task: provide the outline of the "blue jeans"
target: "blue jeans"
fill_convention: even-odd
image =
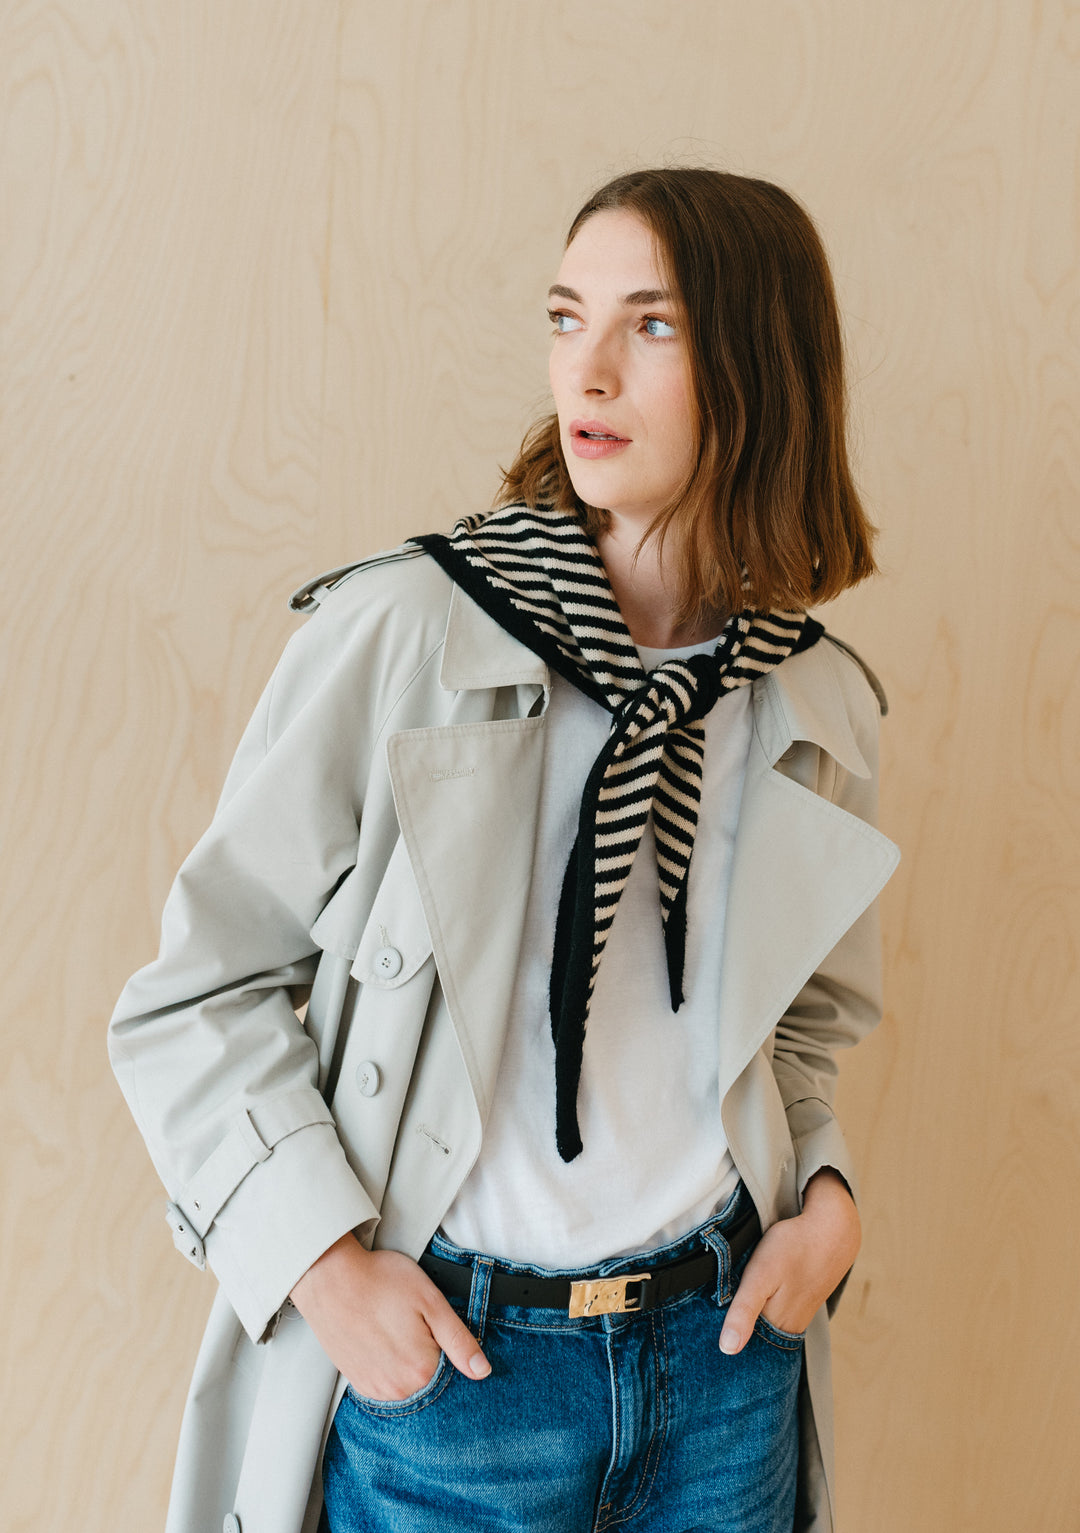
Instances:
[[[482,1382],[465,1379],[442,1355],[431,1380],[409,1398],[387,1403],[360,1397],[350,1388],[342,1399],[329,1436],[324,1463],[325,1527],[336,1533],[461,1533],[478,1529],[535,1533],[600,1533],[630,1525],[639,1533],[792,1533],[798,1450],[797,1403],[804,1340],[760,1320],[742,1353],[729,1357],[718,1350],[719,1331],[742,1267],[733,1272],[723,1231],[738,1222],[748,1196],[741,1186],[720,1213],[670,1246],[601,1264],[604,1274],[643,1270],[708,1246],[718,1253],[717,1283],[678,1295],[652,1310],[570,1319],[564,1310],[488,1303],[491,1270],[551,1273],[549,1269],[494,1261],[435,1236],[434,1254],[474,1265],[470,1299],[451,1301],[480,1341],[493,1370]],[[578,1278],[582,1269],[554,1274]]]

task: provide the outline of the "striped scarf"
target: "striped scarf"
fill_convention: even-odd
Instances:
[[[577,1099],[586,1025],[596,977],[618,904],[651,811],[659,875],[659,900],[673,1012],[682,1004],[688,876],[700,805],[705,736],[701,721],[722,695],[748,684],[821,637],[823,626],[800,611],[746,609],[730,618],[712,654],[671,659],[647,673],[618,607],[597,548],[574,517],[551,509],[512,505],[488,514],[461,518],[448,536],[435,534],[408,539],[426,549],[454,581],[501,626],[612,715],[611,731],[586,780],[576,836],[564,878],[556,921],[550,989],[550,1016],[555,1051],[557,1148],[564,1162],[581,1153]]]

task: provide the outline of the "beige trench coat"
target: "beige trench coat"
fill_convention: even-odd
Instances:
[[[476,1158],[496,1079],[528,890],[549,680],[547,665],[496,624],[421,551],[407,546],[322,577],[293,596],[294,609],[316,613],[291,639],[242,739],[212,824],[180,869],[164,910],[160,956],[128,981],[110,1024],[111,1061],[167,1191],[175,1244],[220,1283],[184,1413],[167,1533],[313,1533],[319,1516],[321,1449],[344,1384],[286,1295],[308,1266],[343,1233],[419,1256]],[[754,729],[736,841],[722,954],[719,1093],[730,1150],[765,1225],[798,1212],[805,1181],[825,1164],[856,1181],[832,1107],[836,1049],[857,1042],[880,1018],[879,940],[873,904],[899,856],[875,825],[878,701],[860,661],[825,640],[753,684]],[[806,1334],[798,1529],[833,1533],[829,1324],[823,1308]]]

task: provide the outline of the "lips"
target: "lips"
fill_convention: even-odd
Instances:
[[[598,420],[577,419],[571,422],[569,429],[569,443],[571,452],[578,459],[596,460],[616,455],[631,445],[631,439],[621,436],[606,423]]]
[[[619,442],[625,442],[630,440],[616,431],[608,424],[598,420],[591,420],[575,419],[570,423],[569,434],[571,438],[581,438],[585,440],[613,440]]]

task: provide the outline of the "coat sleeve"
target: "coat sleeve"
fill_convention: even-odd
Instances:
[[[322,610],[293,636],[244,733],[211,825],[180,868],[164,908],[159,956],[127,981],[109,1025],[109,1049],[112,1066],[171,1200],[168,1216],[177,1246],[200,1266],[209,1263],[248,1334],[258,1342],[299,1277],[341,1234],[378,1218],[378,1211],[348,1164],[318,1085],[317,1049],[294,1010],[294,1000],[313,979],[319,954],[310,929],[336,885],[355,861],[364,782],[380,721],[376,693],[355,658],[377,642],[380,615],[351,601],[346,612]],[[407,662],[410,642],[379,648]]]
[[[858,1189],[855,1168],[834,1110],[838,1050],[855,1045],[880,1022],[883,1007],[880,924],[876,900],[848,930],[796,996],[776,1027],[772,1066],[785,1109],[796,1158],[797,1187],[800,1205],[806,1185],[816,1172],[828,1166],[839,1172],[857,1199]],[[841,657],[837,662],[847,701],[853,732],[871,774],[863,778],[836,764],[828,792],[831,801],[874,827],[877,821],[877,781],[880,684],[873,680],[874,691],[854,663]]]

